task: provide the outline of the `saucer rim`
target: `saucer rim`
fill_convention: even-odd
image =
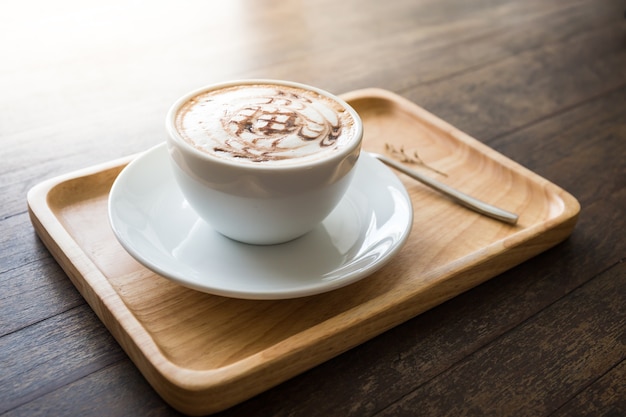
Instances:
[[[284,300],[311,296],[336,290],[357,282],[372,274],[381,268],[399,252],[406,242],[411,232],[414,214],[412,202],[407,190],[398,177],[386,166],[362,150],[360,157],[368,158],[375,165],[377,169],[390,174],[389,178],[394,188],[400,191],[406,206],[406,216],[401,236],[393,241],[393,245],[380,256],[359,270],[350,271],[340,278],[333,279],[322,285],[317,281],[300,286],[274,290],[241,290],[204,285],[193,279],[160,266],[144,256],[137,248],[125,239],[123,234],[117,228],[112,214],[116,189],[119,188],[135,165],[141,164],[148,156],[162,152],[167,152],[167,145],[164,141],[140,154],[125,167],[118,175],[111,188],[107,204],[107,211],[109,223],[116,239],[132,258],[148,269],[165,278],[187,288],[208,294],[236,299],[259,300]],[[376,210],[374,205],[369,204],[368,213]],[[397,200],[394,204],[394,211],[397,211]],[[246,245],[245,243],[233,241],[237,244]],[[347,193],[355,186],[351,185],[348,189]],[[289,241],[281,245],[290,245]],[[354,257],[348,260],[354,260],[359,258]],[[126,168],[131,168],[125,174]]]

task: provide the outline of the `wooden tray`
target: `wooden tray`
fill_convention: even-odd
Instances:
[[[141,266],[123,250],[110,229],[107,212],[107,197],[114,179],[132,157],[66,175],[37,185],[28,194],[29,211],[36,231],[78,289],[157,392],[176,409],[194,415],[218,412],[284,381],[347,350],[400,323],[495,276],[566,239],[573,229],[580,209],[578,202],[563,190],[484,145],[412,103],[386,90],[366,89],[344,95],[365,121],[364,149],[384,153],[387,144],[410,153],[417,149],[423,162],[446,175],[418,166],[414,167],[476,197],[520,214],[518,226],[510,226],[469,211],[409,178],[400,176],[414,203],[414,221],[410,238],[397,256],[381,270],[359,282],[330,293],[292,300],[262,301],[231,299],[197,292],[172,283]]]

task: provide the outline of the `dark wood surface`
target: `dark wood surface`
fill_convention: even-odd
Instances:
[[[511,270],[323,364],[224,412],[222,416],[461,416],[621,416],[626,415],[626,227],[626,3],[618,0],[544,0],[252,1],[61,2],[8,2],[0,6],[0,387],[0,414],[9,416],[36,415],[178,415],[151,388],[73,286],[33,231],[26,209],[26,191],[45,179],[137,152],[164,141],[164,113],[177,97],[204,84],[236,78],[262,77],[287,79],[315,85],[338,94],[359,88],[380,87],[399,93],[573,194],[583,206],[577,226],[569,240]]]

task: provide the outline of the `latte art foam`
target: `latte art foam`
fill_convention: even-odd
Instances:
[[[218,157],[254,163],[282,164],[294,159],[316,159],[351,141],[356,133],[355,122],[351,114],[338,102],[317,92],[295,87],[279,85],[260,85],[253,84],[227,87],[198,94],[182,105],[178,111],[175,123],[177,131],[189,144],[202,151]]]

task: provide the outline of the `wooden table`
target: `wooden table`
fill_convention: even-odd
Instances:
[[[313,416],[483,415],[512,416],[626,415],[626,238],[626,25],[623,2],[615,0],[477,0],[321,1],[314,2],[241,0],[225,2],[185,1],[78,3],[64,1],[5,3],[0,14],[0,231],[0,415],[178,415],[153,390],[88,305],[36,235],[26,210],[26,192],[45,179],[145,150],[164,140],[163,118],[170,104],[183,93],[208,83],[237,78],[261,77],[287,79],[314,85],[338,93],[376,86],[398,93],[573,194],[583,207],[572,237],[556,247],[292,379],[220,414],[226,416]]]

